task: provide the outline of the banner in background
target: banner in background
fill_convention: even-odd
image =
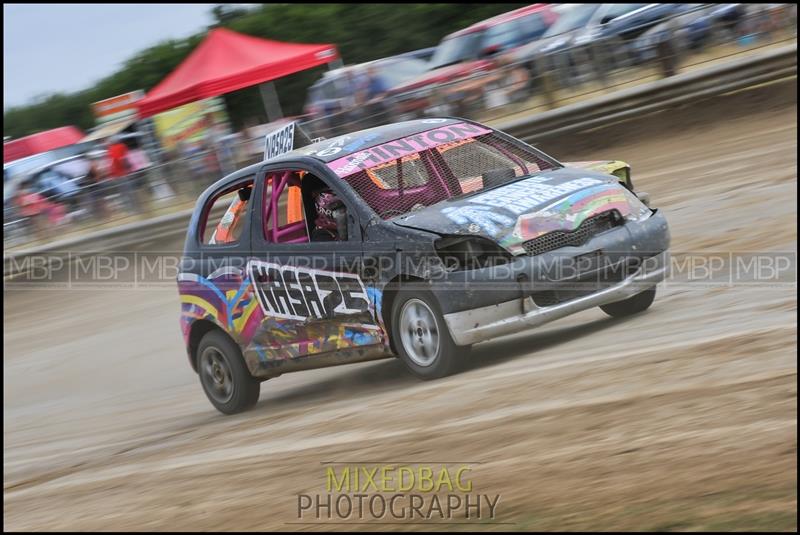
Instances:
[[[163,148],[170,151],[175,149],[180,144],[184,145],[203,142],[210,137],[214,124],[222,124],[227,126],[228,120],[223,101],[217,97],[187,104],[171,110],[155,115],[153,119],[155,130]]]
[[[92,104],[92,110],[98,126],[115,120],[134,117],[136,113],[135,103],[144,97],[145,93],[141,90],[134,91],[99,101]]]

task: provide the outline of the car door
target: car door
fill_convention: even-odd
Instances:
[[[185,333],[193,321],[204,320],[213,322],[234,339],[238,344],[242,344],[242,325],[249,311],[248,304],[252,300],[247,289],[249,285],[245,272],[247,255],[250,248],[249,232],[252,191],[255,176],[245,175],[221,187],[210,195],[199,212],[188,235],[193,244],[187,247],[191,252],[182,257],[178,284],[181,297]]]
[[[253,283],[262,319],[253,335],[250,350],[255,352],[263,367],[292,365],[334,353],[344,359],[351,355],[364,357],[364,348],[382,350],[384,339],[383,330],[379,325],[374,301],[362,277],[362,239],[357,211],[349,199],[345,203],[347,222],[346,238],[335,241],[310,241],[315,215],[311,200],[313,188],[329,188],[337,195],[342,187],[318,169],[312,169],[301,163],[292,163],[267,165],[257,179],[251,237],[251,252],[248,263],[248,274]]]

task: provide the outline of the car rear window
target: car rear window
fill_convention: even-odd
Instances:
[[[247,216],[250,197],[252,190],[253,182],[249,181],[218,195],[211,201],[207,205],[200,223],[201,234],[200,232],[201,242],[205,245],[227,245],[236,243],[240,240]]]
[[[510,142],[494,133],[457,140],[361,169],[343,178],[380,217],[387,219],[405,214],[416,209],[511,182],[521,177],[530,175],[539,171],[552,168],[556,165],[532,149],[527,149]]]

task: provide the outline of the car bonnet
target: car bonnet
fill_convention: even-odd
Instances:
[[[491,240],[515,255],[524,253],[523,243],[552,231],[574,231],[585,219],[614,209],[627,219],[645,218],[651,212],[636,196],[620,184],[616,177],[576,168],[562,168],[537,173],[491,189],[444,201],[391,219],[397,225],[432,232],[443,236],[466,235],[480,236]]]

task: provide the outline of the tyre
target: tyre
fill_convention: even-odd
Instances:
[[[395,347],[401,359],[412,374],[426,380],[440,378],[456,372],[470,348],[457,346],[451,337],[436,299],[431,292],[405,289],[400,290],[393,301],[391,327]]]
[[[599,306],[605,313],[613,317],[623,317],[642,312],[651,306],[654,300],[656,293],[656,286],[624,300]]]
[[[258,400],[260,392],[260,381],[251,376],[245,364],[238,346],[223,332],[214,330],[208,333],[202,338],[198,347],[197,358],[197,368],[202,387],[212,405],[224,414],[235,414],[252,408]]]

